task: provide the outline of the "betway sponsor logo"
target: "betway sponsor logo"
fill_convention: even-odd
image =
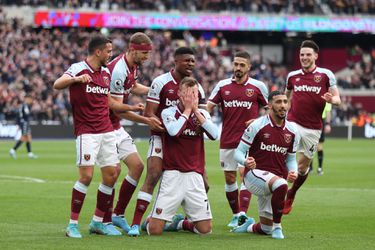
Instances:
[[[287,154],[287,149],[289,148],[284,147],[280,147],[274,144],[268,145],[267,145],[262,142],[261,141],[260,149],[263,150],[271,152],[274,152],[284,154],[284,155]]]
[[[183,131],[183,135],[192,136],[196,136],[197,134],[197,132],[190,129],[186,129]]]
[[[249,109],[251,108],[252,104],[252,102],[244,101],[233,100],[231,101],[225,101],[224,99],[224,107],[233,108],[238,108],[243,107]]]
[[[172,106],[176,106],[179,102],[179,100],[173,100],[173,101],[168,99],[167,97],[166,99],[166,103],[164,104],[168,107]]]
[[[108,88],[104,88],[99,86],[92,87],[88,85],[86,85],[86,93],[92,93],[97,94],[95,93],[101,94],[105,94],[107,95],[109,91],[108,92]]]
[[[319,94],[319,93],[321,89],[321,87],[314,86],[302,85],[300,86],[294,86],[294,92],[300,92],[298,91],[307,92],[312,92],[318,94]]]

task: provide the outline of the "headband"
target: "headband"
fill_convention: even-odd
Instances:
[[[152,45],[150,44],[140,44],[130,43],[130,48],[136,50],[140,50],[151,51],[152,49]]]

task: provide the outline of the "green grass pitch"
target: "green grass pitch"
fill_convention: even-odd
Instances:
[[[250,234],[231,234],[226,225],[231,217],[230,209],[225,198],[223,174],[218,161],[218,142],[206,142],[206,157],[210,186],[209,197],[213,214],[213,235],[203,237],[186,232],[166,233],[159,237],[150,237],[143,233],[141,237],[135,238],[123,237],[108,237],[88,234],[88,224],[93,214],[99,180],[99,169],[95,169],[95,178],[89,189],[80,218],[80,227],[84,239],[71,239],[66,237],[64,232],[69,216],[71,189],[77,177],[77,170],[75,166],[75,145],[73,140],[65,141],[33,141],[33,150],[40,158],[33,160],[27,158],[24,145],[18,150],[18,159],[13,161],[8,154],[9,148],[13,145],[13,141],[0,141],[0,249],[184,249],[375,249],[375,140],[335,140],[329,138],[325,145],[324,176],[318,176],[314,170],[298,194],[291,214],[283,217],[285,240],[274,240],[269,237]],[[253,197],[248,214],[257,218],[257,201]],[[129,222],[132,218],[137,190],[126,212]],[[137,145],[142,156],[146,155],[147,141],[139,141]],[[123,167],[119,183],[125,175],[127,167]]]

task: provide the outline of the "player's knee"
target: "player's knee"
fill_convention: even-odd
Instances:
[[[122,165],[118,164],[115,169],[116,171],[117,179],[118,177],[119,176],[120,176],[122,169],[121,171],[121,166]]]
[[[149,223],[148,223],[147,227],[147,231],[149,235],[161,235],[163,232],[163,227],[156,223],[151,223],[153,222]]]
[[[281,187],[287,190],[288,188],[288,184],[286,180],[282,178],[279,178],[275,180],[272,185],[272,191],[274,191],[279,188]]]
[[[144,168],[144,164],[141,162],[138,163],[131,166],[129,166],[129,171],[128,175],[132,177],[134,180],[138,181],[140,178],[143,172]]]
[[[92,180],[92,175],[81,175],[79,181],[80,182],[85,185],[88,186],[89,186]]]
[[[235,183],[236,183],[236,177],[237,177],[235,173],[227,172],[225,172],[225,178],[226,184],[231,185]]]
[[[212,233],[212,228],[211,224],[208,224],[206,225],[198,227],[200,228],[194,227],[194,232],[200,235],[208,235]]]

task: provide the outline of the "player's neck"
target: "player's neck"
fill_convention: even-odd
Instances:
[[[183,75],[180,73],[175,69],[173,69],[173,75],[176,81],[177,80],[178,82],[182,82],[180,81],[185,77],[187,76]]]
[[[93,70],[98,71],[100,70],[102,65],[101,64],[94,56],[88,56],[86,60],[89,65]]]
[[[272,113],[270,113],[270,115],[274,123],[279,127],[280,127],[284,124],[284,120],[286,119],[283,119],[279,118],[276,114]]]
[[[316,64],[312,65],[308,68],[303,68],[303,71],[307,73],[311,73],[312,72],[316,69],[316,65],[314,65]]]
[[[133,59],[127,51],[125,54],[125,58],[127,63],[129,67],[133,67],[134,65],[135,64]]]
[[[247,81],[248,77],[247,73],[246,75],[245,75],[240,78],[235,77],[235,80],[237,84],[243,84]]]

